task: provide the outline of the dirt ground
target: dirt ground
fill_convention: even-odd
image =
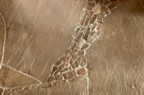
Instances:
[[[63,55],[66,49],[70,44],[72,40],[72,34],[76,25],[79,20],[82,13],[82,9],[85,5],[87,1],[79,0],[0,0],[0,11],[2,15],[0,19],[0,55],[2,67],[0,70],[0,91],[1,95],[144,95],[144,11],[139,1],[137,0],[129,0],[123,5],[117,9],[113,11],[111,15],[104,19],[104,30],[101,38],[92,44],[86,55],[88,59],[88,69],[89,71],[88,78],[84,78],[70,83],[60,84],[51,88],[45,88],[44,86],[40,86],[36,87],[35,84],[42,83],[46,81],[51,71],[51,68],[55,61],[62,55]],[[21,89],[5,90],[7,88],[12,88],[14,87],[21,87]],[[34,84],[31,88],[28,86],[32,84]],[[3,15],[5,22],[5,24],[2,18]],[[25,86],[29,88],[22,88]]]

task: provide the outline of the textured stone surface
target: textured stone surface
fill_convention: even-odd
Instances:
[[[130,0],[124,5],[114,12],[104,20],[104,31],[101,38],[94,43],[94,41],[100,37],[101,33],[97,32],[92,33],[89,37],[90,31],[88,27],[86,31],[83,27],[84,33],[80,31],[80,27],[77,27],[74,34],[73,34],[75,26],[77,23],[81,14],[81,10],[84,5],[85,1],[81,0],[70,0],[72,1],[63,0],[59,1],[55,0],[0,0],[0,10],[4,16],[6,21],[7,29],[7,35],[6,48],[4,60],[4,64],[10,67],[5,67],[5,69],[1,69],[0,78],[6,82],[5,84],[1,81],[2,86],[22,86],[21,88],[9,89],[5,90],[4,95],[144,95],[144,80],[143,76],[144,58],[144,41],[143,37],[144,35],[143,31],[144,21],[144,13],[142,9],[138,0]],[[102,0],[104,1],[103,5],[109,5],[107,6],[103,6],[103,10],[102,10],[106,16],[112,12],[108,10],[108,8],[114,8],[118,5],[117,0],[109,0],[114,3],[109,4],[108,0]],[[36,85],[25,87],[25,85],[34,84],[36,83],[32,82],[36,80],[32,79],[36,78],[43,82],[48,81],[53,81],[51,85],[55,85],[54,87],[46,88],[50,85],[44,84],[37,86]],[[82,26],[88,25],[89,18],[84,16],[79,24]],[[73,82],[69,82],[66,80],[72,81],[73,77],[85,75],[88,75],[90,79],[84,77]],[[72,44],[73,51],[69,50],[65,51],[70,44],[72,39],[71,34],[74,36],[75,40]],[[93,24],[92,28],[96,31],[102,28],[100,23]],[[87,8],[91,10],[94,5],[93,1],[97,0],[88,0],[89,5]],[[92,24],[97,17],[96,15],[92,16],[90,12],[90,17],[94,18],[90,22]],[[28,79],[28,77],[23,74],[17,72],[22,72],[32,76],[32,78]],[[92,44],[90,48],[87,46],[83,46],[84,42],[86,44]],[[47,80],[50,70],[52,76]],[[85,67],[88,65],[89,73]],[[12,76],[19,77],[12,79]],[[57,84],[60,82],[66,84]],[[1,88],[0,93],[4,90]],[[122,1],[127,1],[125,0],[119,0]],[[88,13],[90,11],[85,11]],[[9,73],[7,74],[7,70]],[[8,77],[4,77],[7,75]]]

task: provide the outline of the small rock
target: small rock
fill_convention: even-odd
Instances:
[[[76,61],[72,64],[71,65],[73,69],[74,69],[78,67],[79,67],[79,65],[78,61]]]
[[[78,58],[79,62],[79,63],[82,67],[87,66],[87,60],[85,56],[80,56],[79,60]]]
[[[60,60],[59,60],[55,62],[55,65],[58,66],[63,62]]]
[[[83,76],[87,74],[87,72],[86,68],[79,68],[81,69],[77,70],[77,74],[81,76]]]
[[[49,83],[55,80],[56,79],[52,76],[50,76],[47,81]]]
[[[57,75],[55,77],[56,80],[62,80],[63,79],[63,75],[61,74]]]
[[[90,44],[86,43],[85,42],[81,48],[81,50],[84,50],[89,48],[90,46]]]

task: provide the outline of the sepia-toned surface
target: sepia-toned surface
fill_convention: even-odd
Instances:
[[[103,36],[100,40],[95,43],[88,52],[87,56],[88,56],[89,65],[90,71],[89,76],[91,84],[90,87],[90,95],[143,95],[144,93],[144,41],[144,12],[141,7],[139,2],[136,1],[138,0],[129,0],[129,2],[124,5],[114,12],[114,14],[105,19],[104,31]]]
[[[8,88],[19,87],[27,85],[36,84],[40,83],[39,82],[32,78],[18,72],[14,70],[13,69],[6,66],[2,66],[2,68],[0,70],[0,87]]]
[[[83,6],[83,2],[75,0],[74,0],[70,2],[66,0],[62,0],[61,2],[57,3],[59,1],[55,0],[45,0],[41,1],[35,0],[30,0],[32,1],[27,0],[23,1],[24,0],[17,0],[13,1],[9,0],[13,3],[8,3],[8,5],[6,6],[13,6],[12,8],[6,7],[3,14],[6,20],[7,28],[7,36],[5,54],[4,60],[4,64],[8,65],[18,70],[35,77],[40,80],[44,82],[48,77],[50,73],[51,68],[53,64],[64,52],[69,45],[72,38],[71,39],[71,34],[73,31],[76,24],[79,19],[81,12],[80,12]],[[7,1],[2,1],[4,2],[2,3],[6,2],[7,4]],[[64,5],[62,4],[65,3]]]
[[[5,88],[23,86],[32,84],[36,84],[39,83],[39,82],[25,75],[18,72],[13,69],[6,66],[1,66],[0,70],[0,87]],[[0,16],[0,53],[1,65],[3,64],[3,59],[2,59],[4,54],[3,52],[4,48],[5,44],[4,46],[5,37],[6,33],[5,34],[6,29],[5,31],[5,25],[4,20],[1,14]],[[1,89],[0,92],[1,94]]]
[[[42,85],[37,87],[35,86],[30,87],[26,88],[25,89],[21,88],[10,90],[5,90],[4,95],[89,95],[89,93],[87,89],[87,80],[85,79],[84,79],[70,83],[61,84],[57,86],[50,88],[46,88]]]
[[[45,82],[49,75],[53,64],[61,55],[63,55],[66,49],[70,44],[72,38],[71,34],[72,34],[77,23],[82,13],[81,11],[86,2],[82,0],[20,0],[0,0],[0,11],[3,15],[5,19],[7,28],[7,36],[6,40],[4,62],[2,63],[9,67],[3,67],[10,72],[4,80],[3,78],[6,74],[5,69],[0,73],[1,79],[3,79],[6,84],[4,86],[3,81],[0,81],[2,86],[13,87],[39,83],[35,79]],[[144,37],[144,12],[139,1],[137,0],[130,0],[115,11],[109,16],[104,20],[104,31],[101,38],[93,44],[91,48],[87,51],[87,55],[89,67],[89,79],[81,79],[71,83],[61,84],[57,86],[50,88],[46,88],[42,86],[37,87],[35,86],[31,88],[29,87],[25,89],[6,90],[3,95],[143,95],[144,93],[144,49]],[[28,77],[30,74],[33,78]],[[15,78],[11,78],[13,74]],[[23,73],[27,74],[28,76],[24,75]],[[1,29],[3,29],[3,25]],[[16,70],[10,69],[12,68]],[[2,92],[0,89],[0,93]]]
[[[4,19],[1,13],[0,14],[0,63],[4,62],[3,61],[4,53],[4,45],[5,47],[4,43],[5,44],[6,35],[6,31],[5,27],[6,29]]]

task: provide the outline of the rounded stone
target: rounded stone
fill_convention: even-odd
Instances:
[[[79,68],[81,69],[77,70],[77,74],[81,76],[87,75],[87,71],[86,68]]]
[[[61,62],[63,61],[59,60],[55,62],[55,65],[58,66],[63,63]]]
[[[66,72],[68,73],[64,73],[63,75],[65,79],[68,79],[74,77],[74,76],[73,72]]]
[[[59,68],[55,66],[54,66],[51,73],[52,74]]]
[[[49,83],[55,80],[54,76],[50,76],[47,80],[48,84]]]
[[[69,48],[67,50],[66,48],[65,54],[66,56],[70,54],[72,50]]]
[[[61,62],[66,62],[67,60],[66,56],[65,55],[59,58],[59,60],[63,61]]]
[[[85,50],[80,50],[78,53],[79,56],[84,56],[86,52]]]
[[[87,43],[91,44],[95,42],[96,38],[92,36],[89,36],[87,42]]]
[[[63,79],[63,75],[61,74],[57,75],[55,77],[56,80],[62,80]]]
[[[81,48],[81,50],[84,50],[89,48],[90,46],[90,44],[86,43],[85,42]]]
[[[86,56],[80,56],[79,60],[78,58],[79,62],[79,65],[83,67],[87,66],[87,60]]]
[[[79,67],[79,65],[78,61],[75,61],[75,62],[71,64],[72,68],[74,69]]]

